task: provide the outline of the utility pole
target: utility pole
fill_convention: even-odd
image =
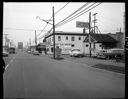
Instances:
[[[37,40],[36,33],[36,29],[35,31],[35,50],[37,50]]]
[[[93,14],[94,18],[94,35],[95,33],[95,24],[97,20],[96,18],[96,14],[97,14],[99,13],[95,13]]]
[[[99,13],[95,13],[93,14],[94,18],[94,35],[95,33],[95,26],[96,28],[95,24],[97,20],[96,18],[96,14],[97,14]],[[94,50],[95,48],[95,41],[94,43]]]
[[[89,12],[89,41],[90,49],[89,47],[90,54],[90,58],[91,56],[91,36],[90,38],[91,30],[91,12]]]
[[[54,6],[53,8],[53,37],[54,43],[53,41],[54,45],[53,43],[54,47],[53,49],[54,51],[53,57],[55,60],[55,24],[54,11]]]
[[[37,40],[36,33],[36,29],[35,31],[35,46],[37,46]]]
[[[85,26],[83,29],[83,52],[85,55],[85,48],[84,44],[85,36]]]
[[[123,32],[124,32],[123,35],[124,41],[123,39],[124,45],[123,49],[124,47],[125,49],[125,26],[126,24],[125,19],[126,21],[125,16],[125,11],[123,17],[125,18],[123,19],[124,23],[123,21],[124,25]]]

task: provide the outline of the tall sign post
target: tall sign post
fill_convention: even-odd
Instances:
[[[53,8],[53,44],[54,42],[53,47],[54,45],[53,50],[54,50],[53,57],[55,60],[55,24],[54,11],[54,6]]]

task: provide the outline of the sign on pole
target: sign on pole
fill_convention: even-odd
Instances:
[[[89,29],[89,23],[88,22],[84,22],[76,21],[76,27],[81,28],[85,28]]]

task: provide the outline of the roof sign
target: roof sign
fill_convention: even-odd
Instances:
[[[87,28],[88,30],[89,26],[89,23],[88,22],[84,22],[76,21],[76,27],[81,28]]]

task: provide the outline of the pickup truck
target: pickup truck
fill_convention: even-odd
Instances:
[[[97,57],[103,58],[106,59],[118,59],[116,58],[121,59],[123,59],[124,55],[124,49],[110,49],[110,50],[103,52],[97,53]]]

